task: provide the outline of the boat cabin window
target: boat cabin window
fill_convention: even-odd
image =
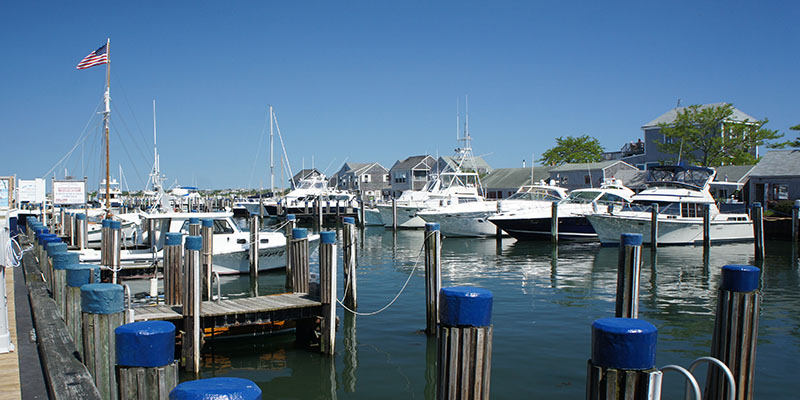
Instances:
[[[508,197],[508,199],[523,200],[548,201],[554,202],[561,200],[561,196],[556,191],[539,188],[533,188],[525,192],[519,191]]]
[[[227,220],[221,219],[215,219],[213,222],[213,234],[230,234],[235,233],[233,229],[230,225]],[[189,222],[190,221],[186,220],[181,227],[180,232],[188,234],[188,230]]]
[[[697,217],[703,217],[704,213],[704,208],[703,204],[699,203],[681,203],[681,216],[684,217],[694,218]]]
[[[565,202],[569,203],[578,204],[586,204],[590,203],[596,199],[600,193],[596,191],[576,191],[569,194]]]
[[[472,197],[457,197],[458,202],[459,204],[464,203],[476,202],[477,200],[476,198]]]
[[[600,204],[608,205],[613,204],[625,204],[629,202],[626,199],[620,196],[610,193],[604,193],[597,202]]]

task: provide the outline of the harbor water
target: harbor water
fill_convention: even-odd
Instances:
[[[339,307],[335,357],[328,357],[295,345],[292,332],[209,340],[203,350],[201,377],[243,377],[258,383],[268,399],[434,399],[436,343],[422,332],[425,327],[424,262],[422,254],[423,231],[393,231],[369,227],[359,235],[358,262],[358,312],[367,313],[383,308],[403,287],[410,274],[408,285],[392,306],[375,316],[353,316]],[[591,242],[576,243],[522,242],[512,240],[444,238],[442,246],[442,286],[472,285],[492,290],[494,297],[492,321],[494,330],[491,371],[491,398],[576,399],[585,397],[586,364],[590,354],[591,324],[595,319],[614,316],[614,308],[618,249]],[[686,367],[694,360],[709,353],[721,266],[728,264],[754,264],[752,244],[713,245],[704,263],[703,247],[661,247],[654,258],[646,247],[643,252],[639,316],[658,327],[657,366],[676,364]],[[800,358],[800,274],[789,242],[768,242],[762,277],[763,301],[760,320],[755,378],[755,398],[770,399],[795,398],[800,389],[794,368]],[[282,270],[259,275],[259,294],[283,293],[284,275]],[[222,278],[222,292],[230,296],[246,296],[250,288],[248,275]],[[683,378],[674,373],[664,374],[665,398],[682,398]],[[343,289],[339,251],[339,299]],[[700,366],[696,374],[703,382],[706,366]],[[195,375],[183,374],[182,380],[195,379]],[[317,263],[315,253],[312,258],[312,273]]]

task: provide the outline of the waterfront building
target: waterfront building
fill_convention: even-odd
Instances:
[[[389,171],[379,163],[375,162],[369,163],[361,163],[347,162],[330,178],[330,186],[334,187],[340,190],[346,190],[355,192],[360,191],[365,199],[378,199],[388,194],[391,187],[389,183]]]
[[[743,190],[747,193],[746,203],[759,202],[763,204],[780,201],[800,199],[800,149],[791,150],[773,150],[767,152],[749,174],[749,181]]]
[[[409,157],[402,161],[398,160],[389,171],[391,192],[392,197],[398,197],[404,190],[421,190],[431,178],[431,176],[437,172],[436,167],[437,160],[429,155],[418,155]]]
[[[523,185],[534,183],[550,179],[549,170],[555,167],[550,166],[536,166],[533,168],[500,168],[492,170],[490,173],[482,177],[482,182],[486,197],[490,199],[503,199],[509,197],[519,189]],[[531,172],[533,169],[533,179],[531,179]]]
[[[622,171],[635,171],[637,168],[627,162],[619,160],[609,160],[605,161],[590,163],[570,163],[560,165],[549,170],[549,177],[557,182],[559,186],[572,190],[582,188],[600,187],[604,181],[614,178]]]

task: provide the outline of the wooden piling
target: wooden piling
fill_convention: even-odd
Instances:
[[[659,235],[658,225],[659,205],[655,203],[651,205],[651,213],[650,236],[650,244],[652,249],[657,249],[658,245],[658,233]]]
[[[294,214],[286,214],[285,236],[286,240],[285,251],[286,258],[285,275],[285,286],[286,290],[292,290],[294,286],[293,281],[292,252],[291,253],[292,233],[296,226],[296,218]]]
[[[119,399],[144,400],[167,399],[171,390],[178,385],[178,363],[174,360],[175,334],[175,327],[172,323],[164,321],[141,321],[123,325],[115,329],[116,353],[119,394]]]
[[[397,219],[397,200],[393,196],[392,201],[392,227],[393,231],[397,231],[398,226]]]
[[[87,214],[79,213],[76,216],[76,226],[77,230],[76,235],[76,241],[75,245],[81,250],[83,250],[87,247],[88,233],[88,223],[86,215]]]
[[[201,232],[200,219],[196,217],[190,217],[188,221],[188,232],[190,236],[200,236]]]
[[[436,335],[439,319],[439,306],[441,283],[441,235],[439,223],[426,223],[425,228],[424,250],[425,254],[425,271],[426,293],[426,333],[429,335]]]
[[[711,223],[710,208],[710,204],[703,204],[703,246],[707,248],[711,245]]]
[[[182,304],[183,298],[183,246],[183,234],[176,232],[170,232],[165,234],[165,240],[163,250],[163,260],[164,300],[166,305],[178,305]]]
[[[292,232],[291,247],[290,249],[292,261],[292,287],[291,291],[294,293],[309,293],[309,260],[308,233],[306,228],[295,228]]]
[[[722,268],[722,281],[719,289],[716,314],[710,356],[718,359],[727,365],[735,379],[737,392],[733,398],[737,400],[749,400],[753,398],[753,384],[756,356],[755,358],[758,330],[759,312],[761,304],[760,285],[760,269],[753,266],[741,265],[727,265]],[[729,398],[727,383],[722,371],[716,367],[709,367],[704,399],[721,400]]]
[[[475,287],[451,287],[441,289],[441,300],[442,304],[439,315],[441,323],[438,328],[438,338],[437,353],[438,357],[437,390],[437,399],[489,399],[490,388],[492,335],[491,315],[493,296],[489,290]]]
[[[110,229],[111,219],[103,219],[101,223],[101,240],[100,263],[101,266],[106,267],[109,265],[109,253]]]
[[[202,238],[198,236],[188,236],[186,239],[184,257],[184,291],[182,312],[184,324],[184,333],[182,339],[182,363],[187,371],[196,373],[200,371],[200,352],[202,345],[202,338],[203,332],[200,323],[201,304],[200,263],[200,253],[202,249]]]
[[[559,230],[558,223],[559,225],[558,208],[558,202],[551,202],[551,240],[554,244],[558,242],[558,234]]]
[[[109,248],[108,255],[108,266],[112,272],[112,283],[117,283],[118,273],[121,269],[121,244],[122,240],[121,229],[121,221],[111,220],[109,230],[110,236],[108,244]]]
[[[760,203],[754,203],[752,206],[751,214],[754,232],[754,246],[756,262],[758,263],[764,260],[764,255],[763,213],[762,207]]]
[[[100,274],[100,270],[97,266],[85,264],[73,264],[66,267],[66,275],[65,311],[63,318],[68,331],[74,342],[79,355],[84,359],[82,310],[81,297],[81,287],[95,282],[99,282]]]
[[[53,254],[52,258],[53,272],[53,299],[57,305],[61,316],[64,317],[66,313],[66,295],[67,291],[66,278],[66,269],[68,265],[79,264],[79,253],[75,252],[61,252]]]
[[[323,354],[334,355],[336,322],[336,295],[337,291],[336,264],[337,257],[336,244],[336,232],[332,231],[327,231],[320,234],[319,258],[320,300],[322,304],[322,318],[320,330],[321,335],[320,339],[320,350]]]
[[[344,285],[343,302],[344,306],[353,311],[357,310],[357,281],[356,268],[357,252],[355,228],[355,222],[353,218],[344,216],[343,221],[343,275]]]
[[[118,392],[115,368],[115,337],[114,330],[124,323],[124,293],[122,285],[108,283],[94,283],[81,286],[81,305],[82,309],[84,362],[94,379],[99,392],[104,399],[118,399]]]
[[[249,256],[249,274],[251,282],[251,286],[258,280],[259,258],[259,226],[260,224],[258,215],[254,215],[250,217]]]
[[[623,233],[620,238],[620,242],[618,262],[618,269],[615,316],[619,318],[638,318],[639,281],[642,262],[641,254],[642,242],[642,234]]]
[[[798,227],[798,221],[800,218],[800,200],[795,200],[792,210],[792,221],[791,219],[792,227],[791,231],[792,233],[792,242],[797,244],[799,235],[798,232],[800,231],[800,227]]]
[[[640,319],[618,318],[603,318],[595,321],[592,325],[592,343],[591,358],[587,363],[586,400],[647,400],[660,398],[661,372],[655,369],[655,361],[657,330],[652,324]]]
[[[214,219],[203,219],[201,225],[202,249],[201,258],[202,264],[203,300],[212,300],[212,284],[213,248],[213,231]]]

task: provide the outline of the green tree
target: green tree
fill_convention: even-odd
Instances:
[[[557,144],[543,153],[542,157],[539,161],[546,165],[560,165],[566,163],[582,163],[602,161],[603,148],[597,139],[586,135],[578,137],[569,136],[556,138]]]
[[[777,143],[771,145],[768,147],[775,148],[786,148],[784,147],[800,148],[800,136],[799,136],[794,140],[790,140],[785,142]],[[800,131],[800,124],[788,128],[791,130],[796,131]]]
[[[769,120],[743,121],[732,121],[732,116],[734,109],[732,103],[703,108],[699,105],[693,105],[680,110],[674,122],[668,124],[664,123],[659,125],[666,139],[664,143],[659,143],[660,151],[669,154],[675,154],[677,158],[698,165],[714,167],[722,165],[753,164],[758,160],[749,152],[754,147],[765,144],[766,140],[774,140],[783,137],[778,131],[762,128]]]

